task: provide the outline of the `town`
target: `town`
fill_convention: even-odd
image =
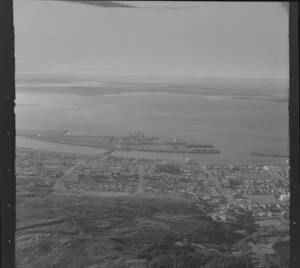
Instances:
[[[109,155],[91,156],[81,156],[69,154],[62,154],[30,150],[31,149],[18,148],[16,161],[17,187],[17,193],[21,191],[28,191],[35,189],[49,189],[49,185],[55,185],[54,189],[58,191],[66,191],[76,193],[114,193],[135,194],[133,193],[182,196],[192,200],[200,205],[204,202],[211,205],[207,215],[217,221],[226,222],[235,222],[237,215],[250,214],[256,219],[258,224],[264,224],[265,220],[272,219],[274,223],[289,219],[289,165],[245,165],[241,166],[229,165],[225,166],[219,165],[204,165],[188,158],[177,161],[113,157]],[[32,183],[22,188],[22,178],[34,179]]]

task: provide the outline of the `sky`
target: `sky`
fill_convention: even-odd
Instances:
[[[16,49],[16,73],[91,73],[108,75],[167,76],[229,77],[266,78],[288,78],[288,13],[279,2],[178,2],[174,3],[168,2],[161,3],[155,2],[133,2],[138,8],[106,8],[76,3],[28,0],[14,0],[14,14]]]

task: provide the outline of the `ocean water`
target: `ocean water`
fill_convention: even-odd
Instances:
[[[288,102],[274,102],[258,100],[243,100],[230,97],[214,97],[168,94],[136,93],[117,95],[78,96],[74,94],[57,94],[17,93],[16,102],[16,123],[17,129],[49,129],[70,130],[69,135],[126,135],[140,131],[145,134],[154,135],[165,138],[182,138],[194,142],[213,145],[221,150],[222,154],[216,157],[232,161],[247,161],[251,159],[251,152],[264,152],[288,155]]]

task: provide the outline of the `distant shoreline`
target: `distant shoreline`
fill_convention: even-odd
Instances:
[[[288,104],[288,96],[256,95],[237,95],[236,93],[230,94],[230,92],[216,92],[204,89],[200,89],[197,93],[197,91],[184,89],[180,90],[179,89],[166,91],[168,90],[155,91],[157,90],[149,91],[136,91],[132,90],[124,91],[117,91],[114,89],[111,91],[102,90],[101,88],[97,87],[84,87],[80,88],[79,86],[73,87],[49,87],[45,86],[47,87],[42,89],[39,87],[34,88],[24,87],[21,91],[17,90],[15,94],[71,94],[81,96],[87,96],[91,97],[96,96],[110,97],[114,97],[157,96],[187,97],[195,97],[202,98],[214,101],[229,100],[234,99],[240,101],[248,101],[271,102],[281,104]],[[26,107],[41,106],[38,104],[18,104],[17,102],[16,107]],[[88,106],[88,104],[82,103],[76,105],[84,106]],[[87,91],[83,91],[84,88]]]
[[[16,89],[16,93],[37,93],[44,94],[48,93],[55,94],[72,94],[90,96],[102,95],[107,96],[144,95],[162,95],[185,96],[197,96],[215,99],[233,98],[242,100],[265,101],[283,103],[288,102],[288,80],[272,78],[245,78],[189,77],[149,77],[127,76],[106,76],[104,75],[94,76],[63,74],[25,74],[17,76]]]

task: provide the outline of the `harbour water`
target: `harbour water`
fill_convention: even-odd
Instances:
[[[163,138],[179,138],[202,144],[211,144],[221,151],[221,154],[205,155],[194,155],[188,156],[204,162],[227,163],[283,163],[287,160],[283,158],[251,156],[252,152],[258,152],[288,155],[288,103],[281,103],[256,100],[243,100],[232,98],[204,98],[200,96],[175,95],[171,94],[160,95],[142,94],[136,94],[108,96],[103,95],[93,96],[80,96],[73,94],[59,94],[17,93],[17,102],[16,113],[17,129],[28,129],[69,130],[68,135],[81,135],[86,136],[109,135],[122,136],[140,131],[147,135],[153,135]],[[96,155],[106,152],[101,149],[83,146],[67,145],[30,140],[17,137],[18,146],[62,152],[81,153]],[[181,154],[162,154],[147,152],[117,152],[112,155],[119,156],[139,157],[146,158],[182,158],[186,156]]]
[[[133,151],[123,151],[117,150],[110,154],[111,156],[120,157],[138,158],[147,159],[158,159],[181,160],[187,158],[195,160],[203,164],[225,164],[223,165],[230,164],[284,164],[287,159],[272,157],[256,157],[244,155],[243,159],[241,155],[207,154],[198,154],[194,153],[190,154],[186,153],[168,153]],[[84,146],[64,144],[22,137],[16,136],[16,143],[19,148],[20,147],[43,151],[48,151],[52,152],[73,154],[80,155],[88,155],[99,156],[107,152],[107,149],[90,147],[91,146]]]
[[[17,136],[16,139],[16,145],[19,147],[27,148],[35,150],[47,151],[61,153],[75,154],[94,155],[100,155],[106,152],[107,151],[106,149],[89,147],[85,146],[74,145],[64,144],[46,141],[42,141],[40,140]]]

